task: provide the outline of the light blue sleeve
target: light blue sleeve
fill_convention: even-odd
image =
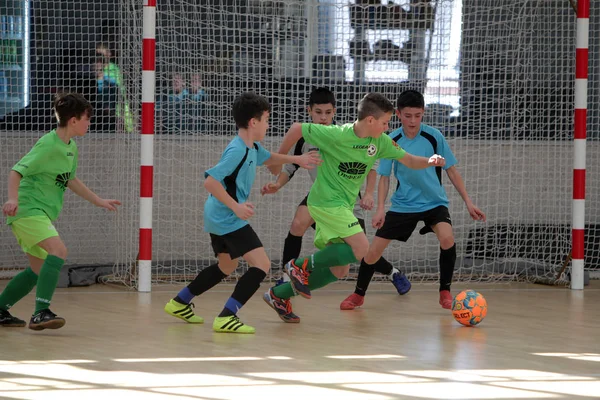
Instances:
[[[395,160],[387,159],[380,159],[379,164],[377,171],[378,175],[384,176],[388,176],[388,178],[391,174],[393,162]]]
[[[257,154],[257,166],[261,166],[271,157],[271,153],[267,150],[259,143],[255,142],[255,143],[258,147]]]
[[[244,157],[246,149],[238,146],[233,146],[229,145],[225,150],[219,162],[211,168],[205,171],[205,179],[209,176],[213,177],[216,180],[222,182],[224,178],[232,174]]]
[[[454,155],[443,135],[440,133],[438,138],[439,144],[438,151],[441,156],[445,158],[446,162],[445,166],[442,168],[445,170],[457,164],[457,160]]]

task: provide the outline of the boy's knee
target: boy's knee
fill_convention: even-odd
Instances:
[[[441,249],[446,250],[451,248],[455,243],[453,235],[449,235],[441,237],[440,236],[439,242],[440,240],[440,245]]]
[[[365,263],[370,265],[375,263],[381,258],[382,254],[380,254],[371,247],[370,247],[363,258]]]
[[[348,274],[350,266],[336,266],[338,267],[334,267],[330,268],[331,272],[337,279],[342,279]]]
[[[290,232],[295,236],[303,236],[306,231],[310,225],[309,221],[304,221],[300,218],[295,217],[293,220],[290,227]]]
[[[362,248],[353,248],[353,252],[355,257],[358,261],[363,259],[366,255],[367,254],[367,250],[368,249],[360,247]]]
[[[49,249],[48,254],[51,255],[66,260],[68,253],[67,248],[62,244],[60,245],[53,246]]]
[[[224,274],[228,276],[236,270],[238,266],[238,263],[237,258],[236,260],[232,260],[228,262],[223,262],[219,261],[219,268]]]

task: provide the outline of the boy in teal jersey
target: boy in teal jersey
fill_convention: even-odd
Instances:
[[[196,278],[165,305],[164,310],[169,314],[190,323],[200,324],[205,321],[193,312],[191,303],[194,297],[200,295],[209,290],[237,269],[240,256],[247,261],[249,268],[239,279],[231,296],[220,313],[213,321],[214,332],[250,334],[255,333],[255,328],[240,321],[237,315],[239,311],[259,288],[261,283],[269,271],[271,263],[259,238],[247,220],[254,214],[254,206],[247,201],[255,179],[257,167],[263,165],[271,166],[287,163],[295,163],[304,168],[310,169],[321,162],[317,152],[310,152],[298,156],[270,153],[259,143],[264,139],[268,126],[269,115],[271,108],[269,102],[263,97],[253,93],[244,93],[234,101],[232,113],[239,134],[229,143],[217,164],[206,171],[204,186],[210,194],[204,206],[204,230],[210,234],[212,248],[218,261],[200,271]]]
[[[377,211],[371,224],[378,229],[366,255],[361,262],[355,291],[340,304],[341,310],[352,310],[363,305],[366,292],[374,272],[388,273],[394,267],[381,255],[393,239],[406,242],[412,234],[420,220],[426,224],[420,233],[435,232],[440,244],[439,264],[440,268],[439,303],[445,309],[451,308],[453,298],[450,291],[456,258],[456,248],[450,215],[448,209],[449,201],[442,183],[442,168],[429,169],[420,171],[408,169],[395,161],[385,160],[380,163],[378,172],[381,176],[378,191]],[[457,161],[443,135],[436,129],[422,123],[425,107],[424,97],[421,93],[413,90],[407,90],[399,95],[396,113],[403,126],[389,134],[390,138],[412,153],[427,157],[432,154],[439,153],[446,159],[444,169],[451,182],[465,202],[470,215],[474,220],[485,221],[486,216],[470,199],[463,180],[456,166]],[[392,197],[390,210],[385,214],[385,202],[389,188],[389,182],[392,169],[398,181],[398,185]],[[410,282],[404,277],[404,290],[398,292],[405,295],[410,289]]]
[[[24,327],[26,322],[11,315],[7,310],[25,296],[37,285],[36,293],[35,310],[28,327],[33,330],[54,329],[62,327],[65,323],[65,319],[57,316],[49,309],[50,303],[58,281],[59,273],[67,255],[67,250],[52,222],[58,218],[63,206],[64,193],[67,188],[96,206],[115,211],[119,201],[102,199],[89,189],[76,176],[78,161],[78,152],[76,143],[72,138],[85,135],[89,127],[92,108],[89,102],[80,94],[58,94],[54,102],[53,108],[58,121],[58,127],[41,137],[30,151],[12,169],[9,175],[8,200],[3,207],[3,212],[19,244],[29,259],[30,267],[15,276],[0,295],[0,326],[11,327]]]
[[[348,271],[348,264],[361,259],[366,254],[369,244],[365,234],[352,211],[361,185],[377,159],[395,159],[410,168],[421,169],[431,166],[443,166],[445,160],[436,154],[428,158],[413,156],[407,153],[383,133],[387,130],[394,107],[383,95],[372,93],[365,96],[358,105],[358,120],[354,123],[341,126],[326,126],[314,124],[293,124],[279,149],[279,153],[286,153],[302,137],[309,143],[319,147],[323,161],[318,170],[317,178],[310,191],[308,199],[308,209],[316,223],[315,246],[321,250],[311,256],[292,260],[285,266],[291,282],[270,289],[263,298],[278,314],[284,322],[299,322],[299,318],[293,313],[289,299],[297,293],[306,298],[311,298],[311,290],[317,289],[337,280],[336,276],[344,276]],[[279,169],[271,167],[271,173],[279,173]]]

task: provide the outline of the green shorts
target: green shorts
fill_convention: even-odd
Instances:
[[[10,224],[14,235],[24,252],[40,259],[46,259],[48,253],[37,244],[48,238],[59,236],[59,235],[49,218],[45,216],[32,216],[20,218],[14,221]]]
[[[319,207],[308,205],[308,209],[311,216],[316,221],[316,230],[314,240],[314,244],[318,249],[322,249],[329,243],[344,243],[342,239],[364,231],[354,213],[353,209],[342,206],[328,207]]]

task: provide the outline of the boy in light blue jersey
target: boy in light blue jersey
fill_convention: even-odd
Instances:
[[[223,309],[213,322],[214,332],[255,334],[255,328],[245,324],[238,319],[237,313],[256,291],[269,270],[271,263],[259,238],[247,221],[254,213],[254,206],[247,201],[256,175],[256,167],[263,165],[281,165],[287,163],[294,163],[308,170],[321,162],[317,152],[311,152],[298,156],[270,153],[258,143],[264,139],[268,126],[270,106],[266,99],[253,93],[244,93],[235,100],[232,111],[234,119],[239,130],[238,134],[225,149],[218,164],[206,171],[204,186],[210,194],[204,205],[204,230],[210,234],[211,243],[218,262],[203,269],[193,281],[164,306],[166,313],[190,323],[203,323],[203,319],[192,311],[192,299],[212,288],[237,268],[239,256],[248,262],[249,267],[247,271],[239,280],[231,296],[227,301]]]
[[[417,156],[428,157],[437,153],[446,159],[446,166],[419,170],[410,169],[394,160],[381,160],[378,171],[381,176],[378,188],[377,210],[372,222],[373,227],[378,229],[366,255],[361,263],[355,291],[339,305],[342,310],[351,310],[362,305],[370,281],[375,271],[389,275],[393,268],[391,264],[381,256],[392,240],[407,241],[420,220],[426,224],[420,233],[434,232],[440,243],[440,270],[439,303],[443,308],[450,309],[452,302],[450,289],[456,258],[456,247],[448,207],[449,201],[442,183],[442,170],[445,170],[450,180],[463,199],[471,216],[475,220],[485,221],[485,215],[469,198],[464,182],[456,167],[457,161],[443,135],[436,129],[422,123],[425,106],[422,94],[416,91],[409,90],[402,93],[398,98],[396,114],[403,126],[389,134],[390,138],[408,152]],[[398,185],[392,197],[392,206],[385,215],[385,202],[389,188],[389,178],[393,169]],[[406,294],[411,286],[407,278],[403,275],[397,287],[399,294]]]

